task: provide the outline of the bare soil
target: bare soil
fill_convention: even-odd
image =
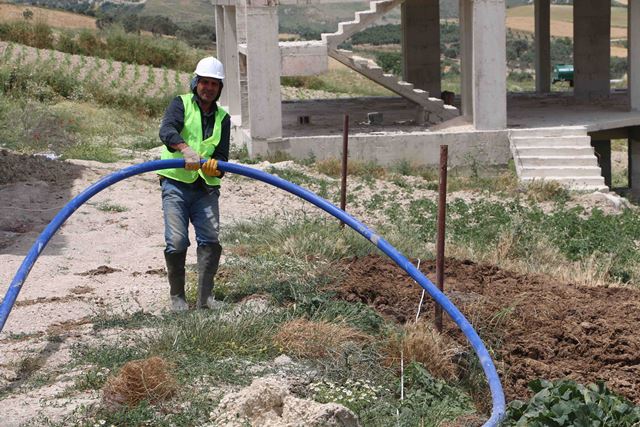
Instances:
[[[73,382],[81,371],[68,372],[72,348],[79,343],[102,342],[118,335],[115,331],[94,332],[91,320],[102,313],[116,314],[142,311],[156,315],[168,309],[168,288],[164,272],[162,211],[157,175],[149,173],[129,178],[102,191],[77,209],[50,241],[29,274],[0,337],[0,409],[4,425],[18,425],[43,415],[58,420],[81,405],[98,402],[99,393],[74,391]],[[509,399],[526,396],[525,384],[536,377],[555,378],[567,376],[583,382],[602,378],[615,390],[640,403],[640,334],[636,326],[640,320],[640,297],[637,291],[620,288],[579,288],[571,284],[562,284],[546,278],[525,276],[459,260],[447,260],[447,294],[479,329],[481,335],[499,355],[499,366]],[[2,296],[40,232],[68,201],[104,176],[122,168],[157,156],[153,151],[135,160],[110,164],[87,161],[62,162],[1,151],[0,156],[0,279]],[[346,262],[344,282],[336,284],[342,297],[350,301],[363,301],[400,323],[412,320],[420,297],[420,289],[409,277],[384,258],[370,257]],[[223,228],[237,221],[249,221],[262,217],[289,218],[318,212],[300,199],[260,182],[232,175],[225,177],[221,193],[221,223]],[[447,321],[446,330],[462,342],[454,325]],[[48,375],[55,379],[40,387],[35,379]],[[435,198],[436,192],[424,190],[414,197]],[[433,263],[424,263],[422,269],[433,279]],[[367,213],[360,210],[352,214],[370,224]],[[195,249],[188,251],[187,264],[195,265]],[[427,300],[422,311],[430,317],[432,304]],[[376,186],[382,188],[392,184],[381,180]],[[257,164],[255,168],[266,168],[270,164]],[[458,193],[451,198],[473,196]],[[584,203],[603,203],[585,198]]]
[[[496,266],[476,264],[465,260],[447,259],[445,269],[445,293],[479,332],[484,341],[495,351],[498,359],[498,366],[508,400],[529,398],[527,383],[537,378],[552,379],[570,378],[581,383],[604,381],[612,389],[640,405],[640,332],[637,326],[640,322],[640,290],[620,287],[580,287],[570,283],[560,283],[548,277],[522,275],[500,269]],[[344,278],[334,285],[341,299],[366,303],[383,315],[401,323],[415,320],[422,289],[396,265],[389,259],[376,256],[351,259],[343,264]],[[444,330],[462,343],[464,339],[455,324],[445,314]],[[427,294],[421,310],[422,318],[433,320],[434,304]],[[421,262],[421,270],[430,280],[435,280],[435,261]]]

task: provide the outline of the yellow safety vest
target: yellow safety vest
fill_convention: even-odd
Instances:
[[[221,125],[223,120],[228,114],[225,110],[218,106],[216,112],[213,133],[209,138],[203,141],[201,112],[193,94],[180,95],[184,106],[184,126],[180,134],[185,142],[204,159],[210,159],[221,138]],[[181,168],[166,169],[156,172],[162,176],[186,183],[194,183],[200,175],[208,185],[219,186],[221,182],[220,178],[205,175],[201,170],[192,171]],[[161,155],[161,159],[174,159],[183,157],[181,152],[177,150],[173,153],[165,146],[162,151]]]

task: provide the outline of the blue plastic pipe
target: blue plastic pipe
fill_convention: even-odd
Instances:
[[[493,404],[491,416],[484,425],[489,426],[497,426],[505,413],[505,399],[501,383],[495,366],[487,350],[479,336],[464,316],[446,296],[403,255],[383,238],[339,208],[311,192],[290,182],[262,171],[237,164],[219,161],[217,166],[222,171],[239,174],[270,184],[294,194],[336,217],[366,238],[394,261],[398,266],[404,270],[445,310],[467,338],[479,358],[490,388]],[[128,167],[106,176],[86,189],[67,204],[54,218],[36,240],[17,272],[0,306],[0,333],[4,327],[5,323],[28,274],[39,256],[51,238],[64,222],[83,204],[97,193],[114,184],[129,177],[146,172],[171,168],[184,168],[184,159],[152,161]]]

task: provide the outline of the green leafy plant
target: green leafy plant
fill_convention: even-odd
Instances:
[[[538,379],[530,383],[529,387],[535,394],[528,402],[514,401],[509,404],[504,424],[506,426],[551,427],[570,426],[598,427],[633,426],[640,422],[640,407],[635,406],[624,398],[613,393],[602,383],[582,385],[570,380],[562,380],[554,382]]]
[[[357,413],[359,413],[375,401],[383,390],[381,386],[372,384],[366,380],[355,380],[347,379],[343,385],[336,384],[330,381],[324,381],[312,383],[309,387],[313,394],[314,400],[323,403],[333,402],[343,405]]]
[[[437,425],[444,420],[475,412],[470,397],[460,389],[452,386],[441,380],[436,379],[419,363],[414,362],[408,365],[404,372],[405,380],[405,397],[399,409],[403,425]]]

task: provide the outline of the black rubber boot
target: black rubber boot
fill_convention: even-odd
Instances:
[[[183,311],[188,310],[188,305],[185,296],[185,269],[186,251],[183,252],[171,253],[164,252],[166,262],[168,279],[170,286],[171,309],[174,311]]]
[[[220,259],[222,251],[222,246],[218,243],[213,245],[199,246],[197,250],[198,280],[198,293],[197,308],[213,308],[216,304],[212,293],[214,285],[214,277],[218,269]]]

